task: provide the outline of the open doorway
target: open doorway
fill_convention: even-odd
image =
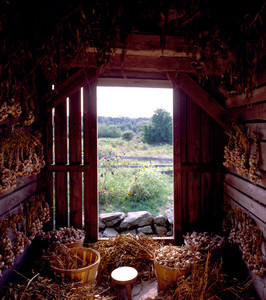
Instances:
[[[172,132],[173,124],[173,88],[149,88],[117,87],[97,86],[98,135],[98,177],[99,237],[107,237],[122,233],[147,234],[160,237],[173,237],[173,142],[173,136]]]

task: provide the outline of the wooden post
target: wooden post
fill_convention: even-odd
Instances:
[[[84,163],[90,163],[89,171],[84,173],[84,206],[85,222],[86,240],[93,241],[97,241],[98,237],[98,168],[97,145],[97,111],[96,88],[96,79],[91,79],[89,83],[83,87],[83,115],[84,137]]]
[[[66,100],[55,108],[55,123],[54,121],[55,127],[55,164],[67,164],[67,117]],[[56,228],[68,226],[68,206],[67,199],[68,201],[67,194],[67,173],[60,173],[56,172],[55,175],[55,203],[56,211],[55,215],[56,223]]]
[[[69,156],[69,160],[70,164],[81,164],[81,94],[79,89],[76,93],[70,96],[69,101]],[[71,172],[70,175],[70,225],[78,228],[82,228],[82,174],[81,170],[76,172]]]
[[[178,88],[174,88],[173,93],[173,138],[174,160],[174,225],[175,241],[180,244],[182,237],[181,229],[182,231],[182,208],[181,201],[182,203],[181,186],[181,124],[180,120],[181,116],[181,103],[182,99],[181,92]]]

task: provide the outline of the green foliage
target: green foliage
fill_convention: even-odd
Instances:
[[[119,169],[114,173],[109,173],[108,179],[105,182],[105,190],[99,190],[99,197],[100,213],[105,212],[110,212],[121,211],[125,212],[132,211],[146,210],[154,214],[164,213],[166,209],[166,205],[168,201],[168,198],[172,193],[171,185],[172,179],[169,175],[163,174],[158,170],[154,168],[144,168],[139,170],[133,169]],[[99,186],[102,186],[105,177],[99,177]]]
[[[144,123],[148,121],[148,118],[139,118],[119,117],[107,117],[99,116],[98,119],[98,126],[101,127],[106,128],[104,127],[113,125],[121,130],[121,132],[132,131],[137,134],[140,130],[143,124]],[[103,136],[98,136],[101,137],[105,137]]]
[[[134,138],[134,132],[130,130],[123,132],[122,137],[123,140],[130,141]]]
[[[116,125],[112,125],[100,124],[98,126],[98,137],[101,138],[114,138],[121,137],[122,132],[120,128],[119,129]]]
[[[172,118],[169,112],[168,112],[163,109],[157,109],[154,113],[152,117],[150,122],[144,125],[142,129],[144,141],[148,143],[149,144],[153,144],[164,143],[171,144],[172,142]]]

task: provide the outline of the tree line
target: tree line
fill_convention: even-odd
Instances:
[[[164,143],[171,144],[172,142],[172,118],[169,112],[160,108],[156,110],[151,118],[140,118],[118,117],[108,117],[98,116],[98,138],[121,138],[128,141],[132,139],[137,136],[142,138],[145,143],[152,144]]]

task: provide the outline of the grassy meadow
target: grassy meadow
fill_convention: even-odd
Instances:
[[[98,177],[99,201],[99,213],[108,212],[116,212],[121,211],[125,212],[132,211],[146,210],[154,214],[163,214],[168,207],[172,206],[173,200],[173,180],[172,167],[157,168],[153,165],[173,164],[167,160],[167,162],[152,160],[136,160],[122,159],[123,156],[140,157],[167,158],[172,158],[173,149],[171,145],[150,145],[145,143],[140,139],[136,138],[130,141],[126,141],[121,138],[98,138],[98,155],[103,156],[99,161]],[[137,165],[146,167],[134,168],[127,168],[117,167],[117,165]]]

